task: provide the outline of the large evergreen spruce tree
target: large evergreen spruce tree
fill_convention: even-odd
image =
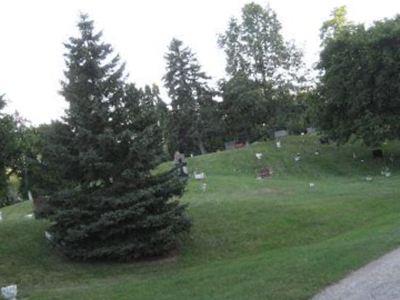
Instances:
[[[71,38],[67,44],[65,80],[62,89],[62,93],[69,105],[65,120],[71,131],[72,137],[70,143],[74,146],[68,152],[68,160],[78,165],[72,181],[76,184],[71,188],[65,189],[51,196],[51,205],[54,212],[52,216],[53,224],[50,229],[54,244],[68,257],[80,260],[126,260],[164,255],[174,249],[177,245],[179,234],[189,229],[191,223],[185,213],[185,207],[179,203],[176,197],[182,194],[184,186],[174,171],[154,175],[152,171],[159,163],[162,152],[161,130],[157,123],[156,110],[154,104],[144,92],[133,85],[124,84],[124,66],[120,64],[118,56],[112,56],[112,46],[101,41],[101,33],[94,33],[93,23],[83,14],[78,25],[80,36],[76,38]]]

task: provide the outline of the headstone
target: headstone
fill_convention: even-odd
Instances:
[[[32,213],[30,214],[25,215],[25,218],[30,219],[32,219],[34,215]]]
[[[388,167],[386,167],[381,171],[381,175],[385,176],[386,177],[390,177],[391,175],[391,173]]]
[[[179,151],[176,151],[174,155],[174,162],[175,164],[178,168],[180,177],[185,177],[189,176],[186,159],[185,160],[185,155],[180,153]]]
[[[1,288],[1,293],[3,298],[7,300],[16,300],[17,294],[17,285],[15,284],[13,285],[11,285],[4,287]]]
[[[197,180],[203,180],[207,177],[206,176],[204,172],[199,172],[201,173],[194,172],[194,178]]]
[[[281,148],[281,141],[278,140],[276,143],[276,146],[278,149]]]
[[[320,154],[319,151],[315,151],[314,155],[315,154],[317,156]]]
[[[274,134],[275,139],[277,139],[285,137],[289,134],[288,133],[286,130],[277,130],[279,131],[275,131]]]
[[[308,127],[307,129],[306,127],[307,134],[312,134],[316,133],[316,128],[312,127]]]
[[[263,155],[262,153],[256,153],[255,155],[258,160],[261,160]]]
[[[261,179],[271,177],[272,175],[272,171],[271,169],[267,167],[263,167],[260,171],[257,178]]]
[[[313,189],[315,186],[316,185],[312,182],[310,182],[309,185],[310,189]]]
[[[241,142],[237,142],[234,144],[234,148],[237,149],[243,148],[247,146],[249,144]]]
[[[28,191],[28,197],[29,201],[31,201],[32,203],[33,199],[31,191]]]
[[[53,236],[47,231],[44,232],[45,236],[46,239],[51,242],[52,240],[53,242]]]
[[[296,163],[297,162],[300,161],[301,157],[299,153],[297,153],[295,157],[294,155],[294,159]]]
[[[366,176],[365,180],[366,178],[366,181],[372,181],[373,180],[372,176]]]
[[[3,220],[2,213],[0,210],[0,221],[2,221]]]
[[[230,150],[235,149],[235,145],[236,141],[228,141],[230,142],[226,142],[224,143],[225,147],[226,150]]]

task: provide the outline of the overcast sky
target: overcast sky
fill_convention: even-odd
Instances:
[[[63,42],[76,32],[75,26],[80,12],[87,12],[95,22],[96,29],[104,31],[104,41],[111,43],[127,64],[127,70],[130,75],[129,79],[139,86],[155,83],[161,86],[161,80],[166,66],[163,57],[171,38],[177,37],[194,50],[204,70],[216,81],[224,76],[225,60],[223,51],[218,48],[216,42],[218,34],[224,31],[231,16],[239,16],[241,7],[251,1],[239,0],[103,0],[23,0],[2,0],[0,5],[0,94],[5,93],[9,102],[8,111],[18,110],[22,116],[36,124],[47,122],[62,115],[66,105],[62,97],[58,95],[64,67],[63,55],[64,51]],[[276,11],[283,28],[283,34],[286,39],[293,39],[304,52],[306,62],[310,66],[318,59],[319,43],[319,29],[323,21],[327,19],[333,8],[342,5],[348,6],[349,19],[356,22],[370,23],[375,20],[394,16],[400,12],[400,0],[301,0],[272,0],[268,1],[254,1],[264,6],[268,3]]]

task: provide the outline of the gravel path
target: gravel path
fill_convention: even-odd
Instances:
[[[313,297],[312,300],[400,300],[400,248],[383,256],[377,260],[372,262],[360,269],[354,272],[339,282],[327,288],[319,294]]]

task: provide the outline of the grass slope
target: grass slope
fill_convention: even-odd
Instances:
[[[183,201],[189,203],[189,211],[194,221],[193,230],[185,241],[179,257],[160,261],[125,264],[83,264],[69,262],[56,255],[45,241],[43,232],[48,224],[44,221],[27,219],[23,216],[31,211],[31,204],[27,202],[2,209],[4,220],[0,224],[0,286],[15,283],[19,285],[21,299],[195,299],[307,299],[325,286],[337,280],[371,260],[400,245],[400,173],[398,144],[385,145],[385,152],[395,155],[386,161],[373,161],[368,150],[356,145],[348,145],[340,148],[318,145],[316,137],[291,137],[284,141],[281,149],[275,149],[273,142],[257,143],[246,149],[221,152],[197,157],[189,160],[190,170],[206,171],[207,177],[207,192],[202,191],[200,182],[191,181]],[[256,180],[257,170],[263,166],[271,166],[275,172],[272,179]],[[379,173],[385,165],[390,167],[392,174],[388,179]],[[255,158],[255,152],[265,153],[261,161]],[[293,156],[299,152],[302,160],[295,162]],[[364,180],[367,175],[373,176],[371,183]],[[315,183],[314,189],[309,188],[310,181]]]

